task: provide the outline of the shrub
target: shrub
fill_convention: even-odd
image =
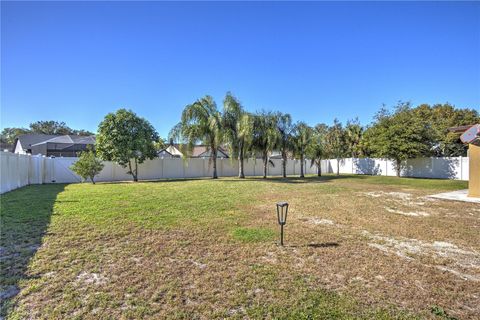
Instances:
[[[94,177],[99,174],[102,170],[104,166],[100,160],[96,158],[93,150],[89,149],[88,151],[82,152],[79,158],[70,168],[73,171],[80,176],[81,176],[84,181],[88,178],[95,184]]]

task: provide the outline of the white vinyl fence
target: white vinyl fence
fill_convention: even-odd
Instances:
[[[47,157],[15,154],[8,152],[0,152],[0,162],[1,166],[0,179],[2,193],[30,184],[55,183],[72,183],[81,182],[81,178],[68,168],[79,158],[51,158]],[[139,165],[138,180],[151,180],[173,178],[191,178],[208,177],[212,175],[212,168],[208,159],[192,158],[185,160],[177,158],[156,158]],[[468,180],[468,157],[453,157],[451,158],[420,158],[407,161],[402,172],[403,176]],[[388,160],[363,158],[357,159],[348,158],[340,160],[340,173],[394,176],[396,174],[392,162]],[[131,180],[131,176],[126,173],[127,169],[122,167],[115,163],[106,161],[105,166],[101,173],[96,177],[96,181],[120,181]],[[217,166],[218,176],[238,176],[238,161],[229,159],[217,159]],[[263,162],[259,159],[249,159],[244,162],[246,176],[259,176],[263,174]],[[282,168],[282,159],[272,159],[268,167],[268,176],[281,176]],[[322,160],[322,173],[335,173],[337,168],[337,159]],[[287,160],[287,175],[300,175],[300,160]],[[317,167],[310,167],[310,161],[306,160],[304,169],[306,174],[317,174]]]

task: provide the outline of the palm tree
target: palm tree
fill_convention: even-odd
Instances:
[[[277,122],[274,114],[270,112],[262,111],[254,116],[253,127],[252,147],[253,151],[261,154],[264,167],[263,170],[263,178],[267,178],[267,168],[269,160],[269,155],[274,149],[278,141],[278,131],[276,125]]]
[[[194,146],[199,142],[206,145],[210,153],[210,160],[213,165],[213,179],[218,179],[216,163],[218,149],[222,141],[222,118],[221,114],[217,109],[216,104],[211,96],[208,95],[185,107],[182,113],[181,122],[176,125],[172,130],[170,134],[171,138],[180,138],[186,145],[186,154],[190,154]]]
[[[228,143],[229,150],[232,156],[238,158],[239,166],[239,178],[245,178],[244,171],[244,162],[245,154],[251,144],[251,140],[253,127],[253,119],[251,115],[244,111],[243,107],[236,97],[235,97],[229,92],[227,92],[224,102],[223,117],[223,124],[225,141]]]
[[[334,119],[334,123],[328,130],[325,141],[326,141],[326,146],[328,155],[335,158],[337,161],[337,172],[336,174],[338,177],[339,173],[340,163],[340,159],[345,156],[346,151],[345,142],[345,131],[341,123],[338,119]]]
[[[363,133],[363,128],[360,124],[358,118],[355,118],[357,119],[347,121],[347,124],[345,130],[345,139],[352,157],[353,158],[357,158],[359,154],[360,148],[360,143]]]
[[[307,148],[310,145],[313,133],[313,129],[304,122],[299,122],[295,125],[294,136],[293,140],[295,147],[295,152],[300,158],[301,163],[300,172],[300,177],[304,179],[304,165]]]
[[[311,142],[307,148],[307,155],[311,160],[311,166],[315,165],[317,168],[317,175],[320,177],[322,173],[321,170],[321,162],[325,157],[326,153],[325,146],[325,139],[326,133],[328,129],[328,126],[324,124],[317,124],[314,129]]]
[[[277,124],[277,128],[279,137],[278,142],[278,146],[280,150],[282,158],[282,174],[285,179],[286,177],[286,170],[288,151],[292,149],[292,132],[293,128],[290,114],[283,114],[279,112],[276,114]]]

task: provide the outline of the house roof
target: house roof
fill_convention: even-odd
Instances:
[[[205,145],[195,145],[192,150],[190,157],[202,157],[204,154],[209,152],[209,147]],[[166,148],[159,151],[159,153],[165,151],[173,155],[178,156],[182,156],[183,154],[181,151],[181,145],[177,144],[172,144],[174,145],[170,145]],[[229,157],[228,153],[224,148],[220,147],[219,146],[218,150],[220,153],[224,155],[224,157]]]
[[[25,134],[18,136],[17,141],[20,141],[22,148],[30,150],[31,146],[38,145],[46,143],[55,143],[78,144],[95,144],[95,137],[93,136],[64,135],[56,135],[34,134]]]
[[[458,133],[462,133],[464,132],[473,126],[475,126],[473,124],[469,125],[466,125],[454,127],[447,128],[451,132]]]

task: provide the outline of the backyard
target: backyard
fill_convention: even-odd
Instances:
[[[480,205],[440,200],[425,197],[434,193],[467,188],[467,182],[462,181],[343,175],[338,177],[328,175],[320,178],[311,176],[304,179],[252,178],[241,180],[236,178],[177,180],[131,183],[71,184],[32,185],[1,195],[1,241],[0,245],[2,316],[8,319],[28,318],[37,319],[55,318],[112,319],[165,318],[180,319],[235,318],[316,319],[320,318],[399,319],[421,318],[444,319],[475,319],[480,312]],[[275,213],[275,203],[283,199],[290,203],[284,248],[277,244],[279,231]]]

